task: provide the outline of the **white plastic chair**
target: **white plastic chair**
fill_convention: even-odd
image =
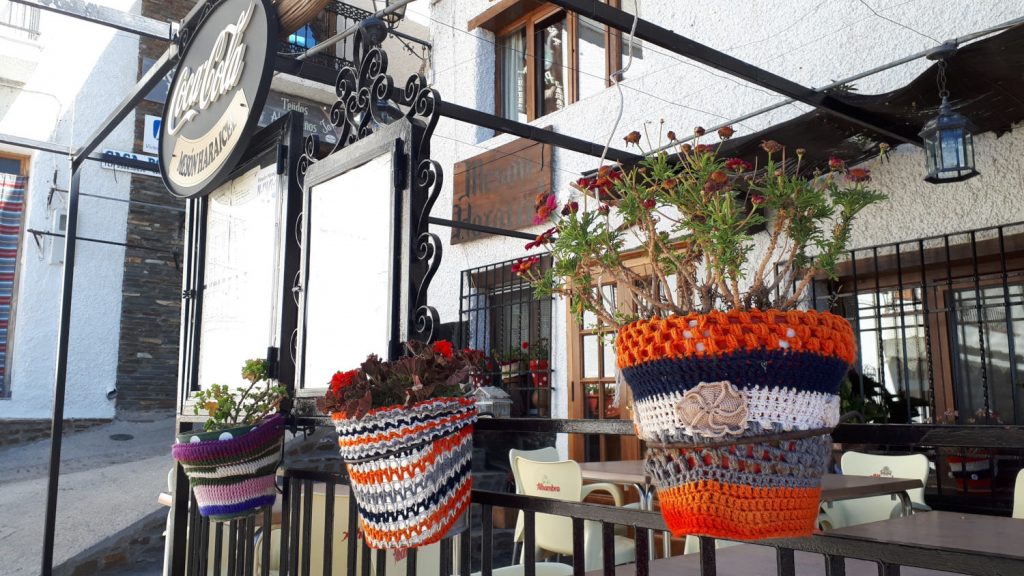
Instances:
[[[1021,470],[1016,477],[1014,492],[1012,516],[1013,518],[1024,519],[1024,470]]]
[[[515,461],[518,456],[528,460],[539,462],[556,462],[560,460],[559,453],[555,447],[546,447],[534,450],[527,450],[509,449],[509,459],[515,483],[516,494],[523,494],[522,486]],[[615,506],[622,507],[624,500],[624,493],[621,487],[612,483],[603,482],[586,484],[582,488],[582,500],[593,492],[600,491],[608,492],[612,496]],[[513,541],[513,558],[517,557],[516,550],[523,541],[523,513],[518,512]]]
[[[536,568],[536,576],[569,576],[573,574],[573,567],[569,565],[555,562],[540,562],[535,564]],[[504,567],[492,569],[492,576],[523,576],[526,568],[522,565],[513,565]],[[475,572],[470,576],[482,576],[482,572]]]
[[[517,468],[524,495],[574,502],[582,502],[582,474],[578,463],[573,461],[539,462],[516,456],[513,468]],[[573,537],[572,518],[543,514],[536,514],[535,519],[536,549],[540,552],[569,556],[573,554]],[[588,571],[599,569],[602,565],[602,541],[601,526],[599,522],[586,521],[583,528],[584,544],[584,569]],[[615,565],[633,562],[635,558],[634,540],[620,535],[614,535]]]
[[[920,480],[923,486],[926,482],[929,472],[929,461],[924,455],[918,454],[897,456],[868,454],[850,451],[843,454],[841,461],[841,467],[844,475],[895,477]],[[900,512],[900,504],[889,495],[832,502],[831,508],[825,504],[823,514],[818,519],[823,528],[832,529],[884,520],[898,516]],[[914,511],[927,511],[931,509],[924,503],[924,488],[907,490]]]
[[[687,535],[684,544],[684,555],[696,553],[700,553],[700,541],[698,537],[693,535]],[[715,541],[715,550],[741,544],[741,542],[737,542],[725,540],[717,539]]]

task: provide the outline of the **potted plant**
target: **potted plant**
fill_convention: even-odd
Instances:
[[[531,377],[532,385],[536,388],[549,386],[549,379],[550,375],[549,368],[549,353],[548,340],[545,338],[540,338],[535,345],[531,347],[527,341],[522,344],[528,347],[529,365],[529,369]]]
[[[273,504],[277,494],[276,471],[281,459],[284,432],[283,417],[277,413],[281,402],[287,397],[286,388],[272,384],[266,360],[246,360],[241,375],[250,385],[232,390],[226,385],[215,384],[195,395],[194,415],[208,415],[203,432],[179,434],[171,454],[184,468],[199,507],[200,514],[216,520],[226,520],[246,515],[259,508]]]
[[[945,457],[948,468],[948,476],[954,480],[959,490],[965,490],[973,492],[991,492],[993,478],[998,472],[993,450],[982,448],[972,447],[960,451],[955,455],[949,455]],[[966,419],[966,424],[1004,424],[997,411],[989,410],[986,416],[985,408],[980,408],[974,414]],[[938,423],[954,425],[958,423],[959,413],[954,410],[948,410],[938,419]]]
[[[470,374],[483,369],[483,354],[472,350],[455,350],[449,341],[439,341],[431,345],[410,341],[406,345],[409,354],[389,363],[372,354],[356,369],[336,373],[318,407],[330,416],[338,432],[340,453],[346,465],[366,542],[373,548],[404,548],[422,546],[438,541],[453,529],[469,506],[471,485],[472,430],[477,414],[474,399],[465,395],[472,390],[467,382]]]
[[[838,158],[831,159],[827,170],[806,175],[802,148],[790,153],[776,141],[764,141],[758,167],[742,159],[718,157],[719,145],[701,143],[704,129],[697,129],[697,145],[681,144],[674,151],[651,154],[629,169],[602,168],[592,177],[579,180],[562,206],[553,195],[537,198],[538,218],[554,224],[526,247],[546,247],[554,258],[550,270],[539,271],[540,256],[521,258],[516,269],[530,280],[538,297],[563,296],[579,322],[585,311],[594,314],[602,324],[616,328],[617,372],[633,392],[635,431],[648,447],[647,469],[658,486],[662,514],[674,535],[695,534],[745,540],[810,534],[815,524],[820,498],[820,480],[830,457],[829,433],[839,417],[839,385],[855,358],[854,334],[847,321],[830,313],[798,310],[813,279],[833,275],[837,260],[848,243],[855,215],[885,196],[868,188],[868,168],[846,168]],[[625,309],[605,299],[595,287],[613,283],[631,305]],[[635,255],[645,258],[640,270],[627,260]],[[627,144],[640,144],[639,131],[626,136]],[[731,127],[718,131],[721,142],[733,135]]]

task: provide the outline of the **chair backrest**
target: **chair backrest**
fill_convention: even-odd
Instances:
[[[850,451],[843,454],[841,461],[843,475],[872,476],[917,479],[925,485],[929,472],[928,460],[923,454],[901,455],[875,455]],[[831,519],[835,528],[889,519],[898,502],[894,501],[890,495],[834,502],[831,509],[827,509],[827,513]],[[924,488],[908,490],[908,494],[913,502],[924,504]]]
[[[582,474],[578,463],[574,461],[539,462],[517,457],[513,468],[518,468],[522,487],[522,493],[526,495],[575,502],[581,501],[582,487]],[[537,514],[535,520],[536,544],[543,549],[560,554],[569,555],[573,554],[572,536],[573,530],[571,517]]]
[[[509,449],[509,460],[515,483],[516,494],[522,494],[522,486],[520,481],[519,474],[515,461],[517,457],[539,462],[555,462],[560,460],[558,450],[554,447],[546,447],[534,450],[529,450]]]
[[[1014,492],[1012,518],[1024,519],[1024,470],[1021,470],[1016,477]]]

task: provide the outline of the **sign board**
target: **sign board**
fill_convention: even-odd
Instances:
[[[155,154],[159,154],[159,134],[161,123],[161,117],[146,114],[145,117],[145,124],[143,140],[143,152]]]
[[[304,114],[304,137],[315,133],[321,141],[334,145],[337,141],[336,128],[330,120],[330,105],[313,102],[287,94],[271,92],[262,111],[259,122],[259,127],[267,126],[288,112],[297,111]]]
[[[454,188],[452,220],[513,230],[532,226],[536,196],[552,192],[552,147],[524,139],[519,139],[455,164],[454,171]],[[483,233],[452,227],[451,232],[451,245],[488,236]]]
[[[235,167],[255,130],[269,90],[277,44],[277,21],[275,9],[268,0],[223,0],[214,7],[198,27],[179,62],[169,93],[161,123],[160,166],[165,183],[173,195],[186,198],[207,194],[219,185]]]
[[[142,162],[149,162],[153,168],[150,170],[133,167],[125,166],[106,161],[101,161],[101,167],[106,169],[150,176],[156,176],[159,172],[159,161],[157,157],[138,153],[119,151],[108,149],[104,149],[102,153],[104,158],[122,158]]]

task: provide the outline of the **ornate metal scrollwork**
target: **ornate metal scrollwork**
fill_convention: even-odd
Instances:
[[[339,72],[335,86],[336,100],[331,110],[331,120],[337,131],[337,141],[328,155],[334,154],[405,116],[414,126],[414,141],[411,148],[415,164],[415,176],[411,185],[414,206],[420,206],[412,227],[411,267],[417,280],[408,284],[416,293],[411,295],[410,337],[427,342],[433,341],[440,323],[438,312],[426,303],[430,283],[439,268],[442,255],[442,243],[437,235],[429,232],[429,214],[440,193],[444,173],[439,163],[429,160],[430,139],[439,118],[441,100],[437,91],[429,87],[425,78],[418,74],[410,75],[402,91],[396,90],[394,82],[388,74],[388,56],[378,45],[367,48],[358,66],[347,66]],[[297,171],[298,182],[302,185],[308,167],[318,160],[319,142],[314,135],[306,139]]]

